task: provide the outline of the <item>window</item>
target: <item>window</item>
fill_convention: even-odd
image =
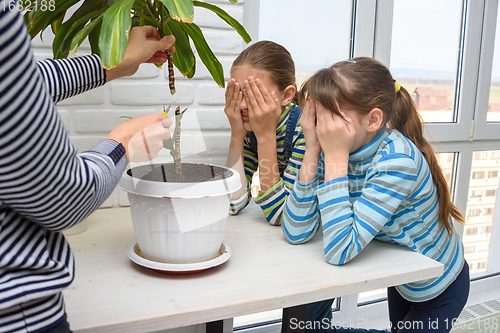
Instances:
[[[481,212],[481,210],[479,209],[471,209],[467,211],[467,216],[472,217],[479,216]]]
[[[460,1],[448,0],[433,1],[429,0],[413,0],[411,1],[394,1],[393,27],[392,34],[390,65],[391,71],[396,79],[412,96],[424,121],[429,122],[453,122],[455,117],[454,101],[457,72],[457,49],[459,49],[462,5]]]
[[[244,1],[245,14],[252,12],[257,17],[249,17],[249,20],[244,22],[248,32],[256,32],[252,36],[254,41],[263,40],[271,40],[284,46],[291,54],[295,64],[298,89],[303,81],[319,69],[329,66],[338,61],[350,58],[351,44],[352,9],[353,5],[352,0],[325,1],[321,0],[309,0],[306,5],[303,0],[267,0],[253,1]],[[259,323],[281,322],[282,310],[274,310],[234,318],[234,327],[239,329]],[[254,181],[251,193],[256,193],[259,187],[258,182]],[[338,309],[340,303],[336,300],[333,305],[333,309]],[[255,2],[258,7],[255,11]],[[299,43],[297,38],[301,39]],[[255,26],[247,27],[254,24]]]
[[[498,185],[498,174],[500,167],[494,159],[475,159],[476,156],[493,156],[493,153],[499,151],[476,151],[472,157],[471,170],[470,196],[467,205],[467,211],[466,222],[463,241],[465,247],[475,245],[477,250],[474,255],[466,254],[465,258],[472,263],[481,259],[480,263],[472,265],[471,273],[474,275],[487,273],[486,267],[490,267],[493,269],[495,265],[488,266],[488,262],[496,259],[492,256],[495,250],[492,246],[495,236],[492,232],[492,227],[494,222],[493,218],[495,214],[495,201]],[[488,181],[478,183],[478,182],[473,183],[473,179],[480,179],[487,175]],[[487,242],[478,243],[479,240],[483,240],[488,238]],[[485,197],[484,201],[481,197],[484,192]],[[481,257],[477,258],[479,252]]]
[[[468,227],[470,228],[466,228],[465,234],[466,236],[470,236],[477,235],[478,231],[478,227]]]
[[[493,227],[489,226],[482,226],[480,229],[480,234],[490,234],[491,232],[491,228]]]
[[[474,152],[474,160],[486,160],[487,158],[487,152]]]
[[[488,197],[492,197],[496,196],[496,189],[488,189],[487,191],[486,189],[485,196]]]
[[[487,208],[485,208],[483,212],[483,215],[493,215],[494,209],[495,208],[489,207]]]
[[[489,242],[483,242],[478,245],[478,252],[487,252],[489,249]]]
[[[500,284],[500,257],[493,255],[500,252],[500,226],[492,227],[500,222],[493,220],[499,177],[490,177],[489,171],[500,171],[500,112],[496,111],[495,103],[500,104],[500,20],[498,1],[443,0],[339,1],[323,1],[326,7],[321,7],[329,18],[322,19],[321,13],[309,19],[310,2],[296,10],[298,0],[287,1],[287,6],[279,6],[284,0],[260,0],[260,20],[268,20],[267,28],[260,22],[259,38],[275,40],[287,47],[296,61],[298,82],[308,75],[300,73],[308,64],[308,57],[314,58],[309,69],[304,69],[305,74],[336,61],[355,56],[368,56],[377,58],[389,66],[394,77],[410,94],[418,105],[419,112],[426,123],[426,136],[443,158],[439,160],[450,186],[455,202],[466,215],[466,226],[456,225],[457,232],[461,233],[474,284],[481,286],[488,285],[485,280],[494,279]],[[375,301],[385,296],[384,290],[343,297],[344,303],[361,305]],[[316,53],[331,47],[338,49],[338,53],[326,55],[322,60],[316,61]],[[344,11],[327,13],[333,3],[340,3]],[[348,22],[338,30],[331,29],[332,21]],[[386,310],[386,304],[381,303],[374,317]],[[286,44],[284,35],[295,29],[290,35],[292,40]],[[345,312],[355,316],[356,309],[351,307]],[[335,313],[336,319],[347,318],[341,313]],[[349,21],[352,17],[352,29],[349,35]],[[244,1],[245,6],[252,5],[253,1]],[[302,51],[295,51],[294,47],[301,47]],[[479,278],[491,275],[488,279]],[[293,23],[293,19],[301,21]]]
[[[483,179],[485,175],[485,172],[483,171],[477,171],[472,173],[472,179]]]
[[[478,198],[482,196],[482,190],[472,190],[470,196],[470,198]]]
[[[489,97],[487,111],[487,122],[499,122],[500,120],[500,60],[500,43],[498,42],[499,38],[500,30],[500,25],[497,23],[496,30],[496,36],[494,46],[493,61],[491,75],[491,79]],[[497,21],[498,23],[498,16]]]
[[[466,246],[468,247],[464,247],[464,253],[468,254],[469,253],[474,253],[475,251],[475,246]]]
[[[295,63],[298,88],[305,79],[321,68],[327,67],[338,61],[349,58],[351,35],[351,20],[352,2],[348,0],[327,1],[321,0],[308,0],[306,6],[304,0],[260,0],[258,40],[272,40],[284,46],[291,54]],[[297,36],[303,36],[302,40],[298,43]],[[300,17],[300,23],[296,20]]]

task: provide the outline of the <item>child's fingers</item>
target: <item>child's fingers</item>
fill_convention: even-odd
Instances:
[[[262,98],[263,103],[269,105],[276,104],[277,99],[278,100],[275,92],[269,92],[267,88],[265,86],[261,81],[259,78],[255,79],[255,86],[258,90],[258,94],[263,97]],[[257,96],[257,92],[255,92],[256,97]]]
[[[241,90],[238,91],[237,101],[238,105],[240,105],[242,101],[243,97],[243,94]]]
[[[228,82],[227,87],[225,93],[225,98],[227,103],[228,98],[233,95],[234,87],[234,79],[232,79]]]
[[[355,129],[352,121],[344,112],[340,111],[341,114],[344,119],[344,121],[349,132],[351,133],[355,133]]]
[[[264,99],[259,88],[258,88],[256,83],[253,77],[248,77],[247,81],[245,81],[246,88],[249,94],[250,98],[250,100],[254,103],[254,107],[261,107],[266,104],[265,103]],[[248,85],[247,84],[248,81]]]
[[[245,99],[249,113],[249,115],[253,116],[254,108],[255,103],[256,105],[255,98],[249,86],[247,81],[245,81],[245,86],[243,89],[243,98]]]
[[[340,111],[341,116],[343,117],[346,122],[351,123],[352,123],[352,120],[346,115],[348,114],[346,114],[342,111]]]

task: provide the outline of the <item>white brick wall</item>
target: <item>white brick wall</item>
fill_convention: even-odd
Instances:
[[[124,120],[121,116],[133,117],[150,113],[161,113],[163,106],[172,105],[172,111],[178,105],[183,109],[188,108],[183,120],[182,151],[184,155],[215,149],[227,148],[229,144],[230,126],[223,112],[224,102],[224,89],[218,87],[201,61],[197,58],[195,78],[188,80],[175,69],[176,85],[176,94],[171,96],[168,85],[168,72],[165,65],[161,70],[152,64],[142,64],[135,75],[111,82],[102,87],[60,102],[57,107],[72,141],[80,152],[91,148],[105,137],[115,125]],[[195,7],[194,21],[201,27],[209,44],[223,66],[226,82],[229,78],[230,67],[234,59],[243,49],[244,43],[240,36],[215,14],[208,10]],[[52,58],[51,44],[53,37],[49,27],[43,35],[43,42],[37,36],[33,41],[36,60]],[[243,24],[243,0],[234,6],[227,0],[210,0],[209,2],[218,5]],[[109,199],[103,204],[102,208],[128,206],[127,194],[117,187]],[[76,55],[89,54],[90,49],[86,40]],[[163,152],[160,156],[168,156],[168,152]]]

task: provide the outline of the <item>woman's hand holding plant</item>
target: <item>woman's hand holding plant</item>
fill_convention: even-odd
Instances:
[[[151,26],[144,26],[140,27],[135,27],[130,30],[125,53],[121,62],[117,67],[106,70],[106,81],[108,82],[117,78],[133,75],[138,69],[141,63],[165,63],[167,59],[166,51],[175,52],[175,49],[173,45],[175,41],[175,37],[171,35],[161,38],[160,34],[157,29]]]

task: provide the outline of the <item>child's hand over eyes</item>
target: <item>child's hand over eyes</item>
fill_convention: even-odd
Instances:
[[[300,120],[300,124],[302,128],[304,134],[306,146],[306,151],[313,153],[315,155],[319,156],[321,152],[321,148],[316,131],[316,104],[315,99],[311,98],[306,100],[303,111],[302,116]]]
[[[257,139],[269,136],[275,140],[276,130],[282,111],[281,106],[275,92],[270,92],[265,86],[260,79],[253,79],[253,77],[249,77],[245,82],[243,94],[248,108],[250,125]]]
[[[325,160],[330,159],[337,161],[348,162],[348,156],[353,145],[356,133],[352,120],[343,113],[342,117],[325,108],[320,104],[316,102],[317,120],[316,131],[320,144],[325,156]]]
[[[244,127],[243,120],[241,114],[240,106],[242,99],[242,92],[239,84],[233,77],[228,83],[225,94],[225,106],[224,111],[229,121],[231,128],[231,135],[239,138],[243,138],[246,136],[247,132]]]

